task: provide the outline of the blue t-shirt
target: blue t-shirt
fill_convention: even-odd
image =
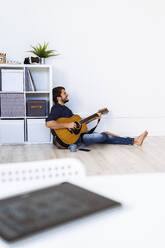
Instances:
[[[67,107],[64,105],[63,105],[56,103],[56,104],[52,106],[50,114],[49,113],[47,120],[46,118],[46,122],[48,121],[57,120],[59,118],[69,118],[73,116],[73,114],[71,110]]]

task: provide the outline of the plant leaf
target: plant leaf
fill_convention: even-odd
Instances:
[[[46,58],[54,56],[57,56],[61,54],[58,54],[56,50],[47,50],[48,45],[48,41],[47,44],[45,41],[43,45],[40,44],[42,43],[38,43],[37,46],[31,46],[33,50],[27,51],[32,53],[39,57]]]

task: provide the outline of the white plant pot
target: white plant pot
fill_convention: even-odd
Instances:
[[[45,64],[45,58],[40,58],[40,64]]]

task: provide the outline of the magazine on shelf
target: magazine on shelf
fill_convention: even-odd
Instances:
[[[36,89],[33,77],[32,78],[32,74],[28,68],[25,68],[25,85],[26,91],[36,91]]]
[[[33,79],[32,74],[28,68],[29,79],[32,89],[32,91],[36,91],[36,89],[35,84]]]
[[[31,89],[30,85],[28,72],[28,68],[25,68],[25,90],[28,91],[32,91],[32,87]]]

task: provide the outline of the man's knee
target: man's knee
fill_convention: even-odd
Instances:
[[[108,135],[104,133],[94,133],[90,134],[87,134],[83,136],[83,141],[85,145],[88,145],[98,143],[104,143],[107,139],[107,137]]]
[[[100,140],[101,142],[105,142],[107,140],[108,136],[109,135],[103,132],[101,133],[100,134]]]

